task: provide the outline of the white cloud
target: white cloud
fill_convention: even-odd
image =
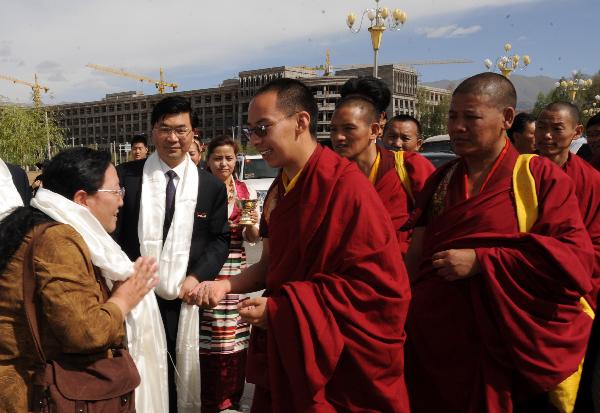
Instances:
[[[374,4],[364,0],[299,0],[295,2],[276,0],[223,0],[217,3],[194,0],[175,0],[168,2],[157,0],[92,0],[84,1],[62,0],[39,0],[34,2],[23,1],[3,2],[0,24],[0,73],[31,81],[38,67],[40,82],[49,86],[57,101],[67,100],[88,91],[90,96],[102,97],[102,92],[97,80],[99,75],[84,66],[90,62],[123,69],[153,77],[157,77],[159,67],[164,67],[167,77],[175,71],[190,73],[226,73],[228,77],[238,72],[240,67],[251,68],[257,60],[274,59],[273,51],[283,45],[312,40],[312,46],[348,35],[344,18],[352,10],[357,13]],[[416,27],[423,18],[465,13],[477,9],[536,2],[541,0],[458,0],[451,2],[444,0],[406,0],[398,3],[408,14],[407,27]],[[0,81],[0,94],[24,101],[29,99],[29,89]],[[104,82],[114,88],[123,86],[123,80],[103,74]],[[455,27],[454,36],[467,35],[472,28]],[[46,70],[45,62],[57,63],[51,70]],[[300,61],[307,50],[299,49],[297,54]],[[129,83],[125,87],[135,89],[135,84]]]
[[[417,33],[425,35],[428,38],[449,38],[464,37],[474,33],[478,32],[483,28],[479,25],[475,25],[467,27],[461,27],[455,24],[451,25],[434,28],[429,27],[417,29]]]

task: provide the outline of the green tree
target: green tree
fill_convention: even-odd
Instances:
[[[417,94],[417,115],[422,127],[422,134],[424,138],[447,133],[447,119],[450,102],[450,96],[442,96],[441,101],[435,104],[428,99],[429,92],[423,89],[418,89]]]
[[[21,165],[32,165],[48,156],[48,145],[54,153],[64,146],[64,132],[58,125],[53,115],[42,108],[28,108],[4,103],[0,103],[0,157],[5,161]]]
[[[600,94],[600,71],[592,77],[592,86],[585,90],[576,94],[576,98],[573,103],[580,109],[580,123],[585,124],[590,116],[583,111],[592,107],[593,102],[597,103],[596,107],[600,106],[600,102],[595,100],[595,96]],[[533,116],[538,116],[545,106],[551,103],[559,101],[570,101],[568,93],[561,88],[555,88],[546,94],[540,93],[538,96],[532,112]],[[574,77],[577,79],[582,78],[587,79],[588,77],[581,74],[582,73],[577,73]]]

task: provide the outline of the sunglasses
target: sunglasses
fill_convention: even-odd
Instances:
[[[274,126],[280,122],[294,115],[299,112],[294,112],[270,124],[264,125],[258,125],[252,128],[242,128],[241,130],[242,136],[248,139],[254,134],[259,137],[262,138],[266,137],[268,133],[268,128]]]

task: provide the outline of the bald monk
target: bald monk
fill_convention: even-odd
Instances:
[[[572,180],[547,158],[520,156],[507,138],[506,131],[511,125],[515,114],[516,92],[511,82],[500,75],[487,72],[468,78],[454,90],[449,111],[448,129],[452,145],[459,158],[438,169],[428,181],[417,204],[413,220],[415,229],[406,260],[412,283],[413,300],[407,321],[406,378],[413,412],[479,413],[571,411],[575,397],[573,386],[560,395],[557,388],[565,389],[565,379],[579,380],[576,373],[583,358],[592,320],[581,299],[592,290],[593,248],[580,216]]]
[[[435,169],[431,162],[419,154],[412,152],[402,152],[397,154],[376,144],[376,140],[380,133],[379,116],[374,102],[366,97],[359,95],[350,95],[337,103],[330,125],[330,136],[334,150],[340,155],[356,163],[359,168],[374,186],[389,214],[392,219],[402,254],[406,253],[409,243],[409,231],[402,230],[414,205],[414,199],[422,188],[426,180]],[[399,174],[398,168],[402,168]],[[405,178],[403,183],[401,176]]]
[[[575,190],[584,224],[590,236],[596,252],[595,265],[593,274],[594,288],[591,294],[586,298],[592,307],[596,309],[596,298],[600,285],[600,173],[577,155],[570,152],[571,142],[582,135],[583,127],[579,122],[579,109],[570,102],[554,102],[545,107],[539,115],[535,131],[536,146],[539,154],[549,159],[562,168],[575,184]]]
[[[408,401],[403,374],[404,325],[410,295],[407,277],[392,223],[374,189],[356,165],[316,143],[317,104],[310,90],[297,79],[276,79],[262,87],[250,102],[246,135],[269,165],[282,169],[266,196],[260,228],[264,240],[261,259],[237,276],[226,280],[203,283],[195,290],[198,305],[214,306],[228,293],[245,293],[266,288],[264,296],[247,300],[238,306],[241,319],[253,325],[248,353],[247,380],[256,384],[252,412],[408,412]]]

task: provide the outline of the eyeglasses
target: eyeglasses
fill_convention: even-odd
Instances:
[[[122,187],[119,189],[98,189],[97,192],[103,192],[112,193],[121,197],[122,198],[124,198],[125,194],[125,189],[126,188]]]
[[[156,128],[157,133],[164,136],[171,136],[172,133],[175,133],[176,136],[181,138],[184,137],[191,132],[191,129],[185,128],[173,128],[165,126],[160,127]]]
[[[587,138],[600,138],[600,130],[598,131],[596,131],[588,132],[586,135]]]
[[[248,139],[254,134],[259,137],[262,138],[266,137],[268,132],[267,129],[270,127],[274,126],[280,122],[294,115],[299,112],[294,112],[270,124],[266,125],[258,125],[253,128],[242,128],[241,132],[244,137]]]

